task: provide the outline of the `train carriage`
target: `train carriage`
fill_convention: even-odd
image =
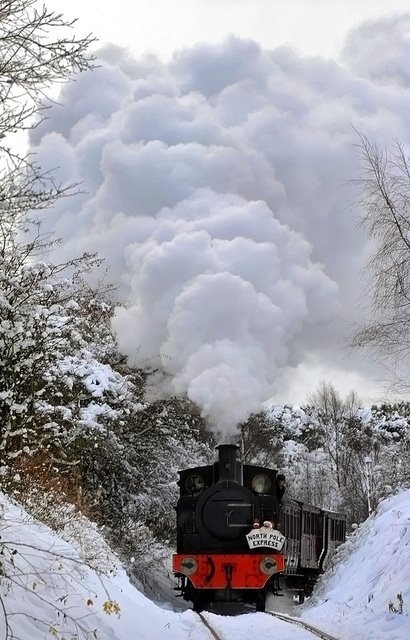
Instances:
[[[326,510],[323,510],[323,543],[319,563],[320,570],[324,571],[327,567],[334,553],[340,544],[344,542],[346,538],[346,518],[342,514]]]

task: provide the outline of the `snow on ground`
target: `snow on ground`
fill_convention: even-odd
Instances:
[[[0,579],[0,638],[15,637],[21,640],[34,640],[83,638],[105,640],[209,640],[210,634],[191,610],[175,611],[156,605],[131,585],[125,573],[114,556],[107,557],[103,563],[105,568],[110,567],[108,575],[103,575],[83,564],[78,549],[57,537],[50,529],[33,521],[19,508],[0,495],[0,544],[4,545],[1,559],[9,578]],[[338,561],[320,585],[310,603],[299,610],[303,618],[343,640],[408,640],[410,636],[410,491],[406,491],[383,502],[375,515],[362,526],[341,550]],[[270,637],[285,640],[312,640],[311,633],[260,613],[229,617],[208,613],[207,618],[226,640],[247,640],[251,637]],[[397,593],[403,596],[403,613],[389,612],[389,603],[398,608]],[[9,636],[6,635],[6,624],[10,625]],[[96,538],[96,547],[102,546]]]
[[[410,489],[389,498],[380,503],[376,511],[355,533],[340,550],[335,562],[317,586],[313,597],[307,607],[303,607],[302,617],[313,624],[345,640],[410,640]],[[402,597],[403,613],[398,613],[400,606],[398,594]],[[389,606],[395,610],[389,611]]]

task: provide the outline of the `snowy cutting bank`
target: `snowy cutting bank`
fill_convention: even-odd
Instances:
[[[105,570],[105,574],[84,564],[84,545],[76,548],[59,538],[48,528],[35,522],[5,497],[1,496],[0,528],[3,574],[0,584],[0,637],[27,640],[96,638],[102,640],[187,640],[207,640],[209,636],[193,611],[175,612],[157,606],[131,585],[124,571],[91,524],[82,536],[87,539],[88,561],[93,550],[99,557],[93,562]],[[311,603],[302,610],[303,618],[331,632],[342,640],[407,640],[410,636],[410,553],[410,489],[381,503],[377,513],[364,523],[338,555],[337,562],[321,582]],[[209,616],[226,639],[244,640],[250,637],[279,637],[283,640],[311,640],[311,635],[304,630],[288,627],[287,623],[273,620],[264,614],[255,614],[233,618],[216,616]],[[401,606],[396,597],[401,593],[403,612],[399,613]]]
[[[360,640],[405,640],[410,638],[410,489],[389,498],[380,503],[375,514],[362,524],[352,537],[341,547],[334,564],[323,577],[316,589],[310,603],[303,611],[303,618],[341,638]]]

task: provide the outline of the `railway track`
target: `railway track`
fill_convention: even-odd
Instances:
[[[323,640],[338,640],[334,637],[325,632],[310,624],[305,622],[299,618],[295,618],[287,615],[274,612],[264,612],[268,615],[270,615],[280,620],[285,621],[305,629]]]
[[[337,640],[335,637],[305,622],[298,618],[294,618],[286,615],[273,612],[265,612],[266,615],[269,615],[287,623],[295,625],[311,633],[311,634],[324,640]],[[226,640],[209,622],[202,613],[198,613],[199,618],[210,634],[213,640]]]
[[[214,640],[224,640],[219,634],[209,623],[202,613],[198,613],[197,615],[199,616],[202,622],[209,632]]]

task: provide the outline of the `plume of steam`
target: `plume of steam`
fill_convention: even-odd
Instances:
[[[171,208],[161,209],[144,237],[127,249],[128,271],[133,274],[131,281],[131,308],[117,308],[113,324],[121,350],[133,359],[138,345],[138,357],[169,374],[168,391],[175,394],[185,393],[201,407],[202,414],[216,430],[232,433],[268,396],[279,369],[287,363],[289,342],[305,322],[324,322],[335,311],[337,287],[311,259],[311,247],[302,237],[277,221],[265,203],[244,201],[240,196],[219,194],[203,188]]]
[[[323,365],[349,369],[340,356],[340,346],[352,320],[357,320],[358,277],[365,244],[354,225],[354,213],[346,205],[354,196],[342,183],[357,175],[353,125],[381,145],[397,135],[406,144],[410,128],[406,82],[399,52],[406,49],[405,29],[394,26],[396,35],[388,83],[365,54],[357,59],[358,38],[353,32],[343,53],[351,68],[327,60],[303,58],[288,49],[264,51],[254,43],[232,38],[219,45],[202,45],[175,55],[168,65],[151,57],[137,61],[117,47],[107,47],[101,54],[106,61],[98,70],[63,88],[60,100],[66,107],[51,109],[49,118],[32,132],[32,144],[44,167],[60,166],[60,179],[69,182],[84,180],[84,193],[74,201],[62,200],[53,212],[52,226],[64,241],[62,250],[67,257],[85,250],[99,251],[105,257],[114,277],[122,282],[128,303],[117,308],[113,325],[120,347],[132,361],[145,362],[152,369],[159,367],[167,374],[161,388],[164,393],[187,393],[214,427],[229,433],[269,396],[310,359]],[[391,23],[381,21],[362,28],[361,47],[365,39],[375,35],[384,42]],[[356,361],[356,365],[366,374],[366,364]]]

